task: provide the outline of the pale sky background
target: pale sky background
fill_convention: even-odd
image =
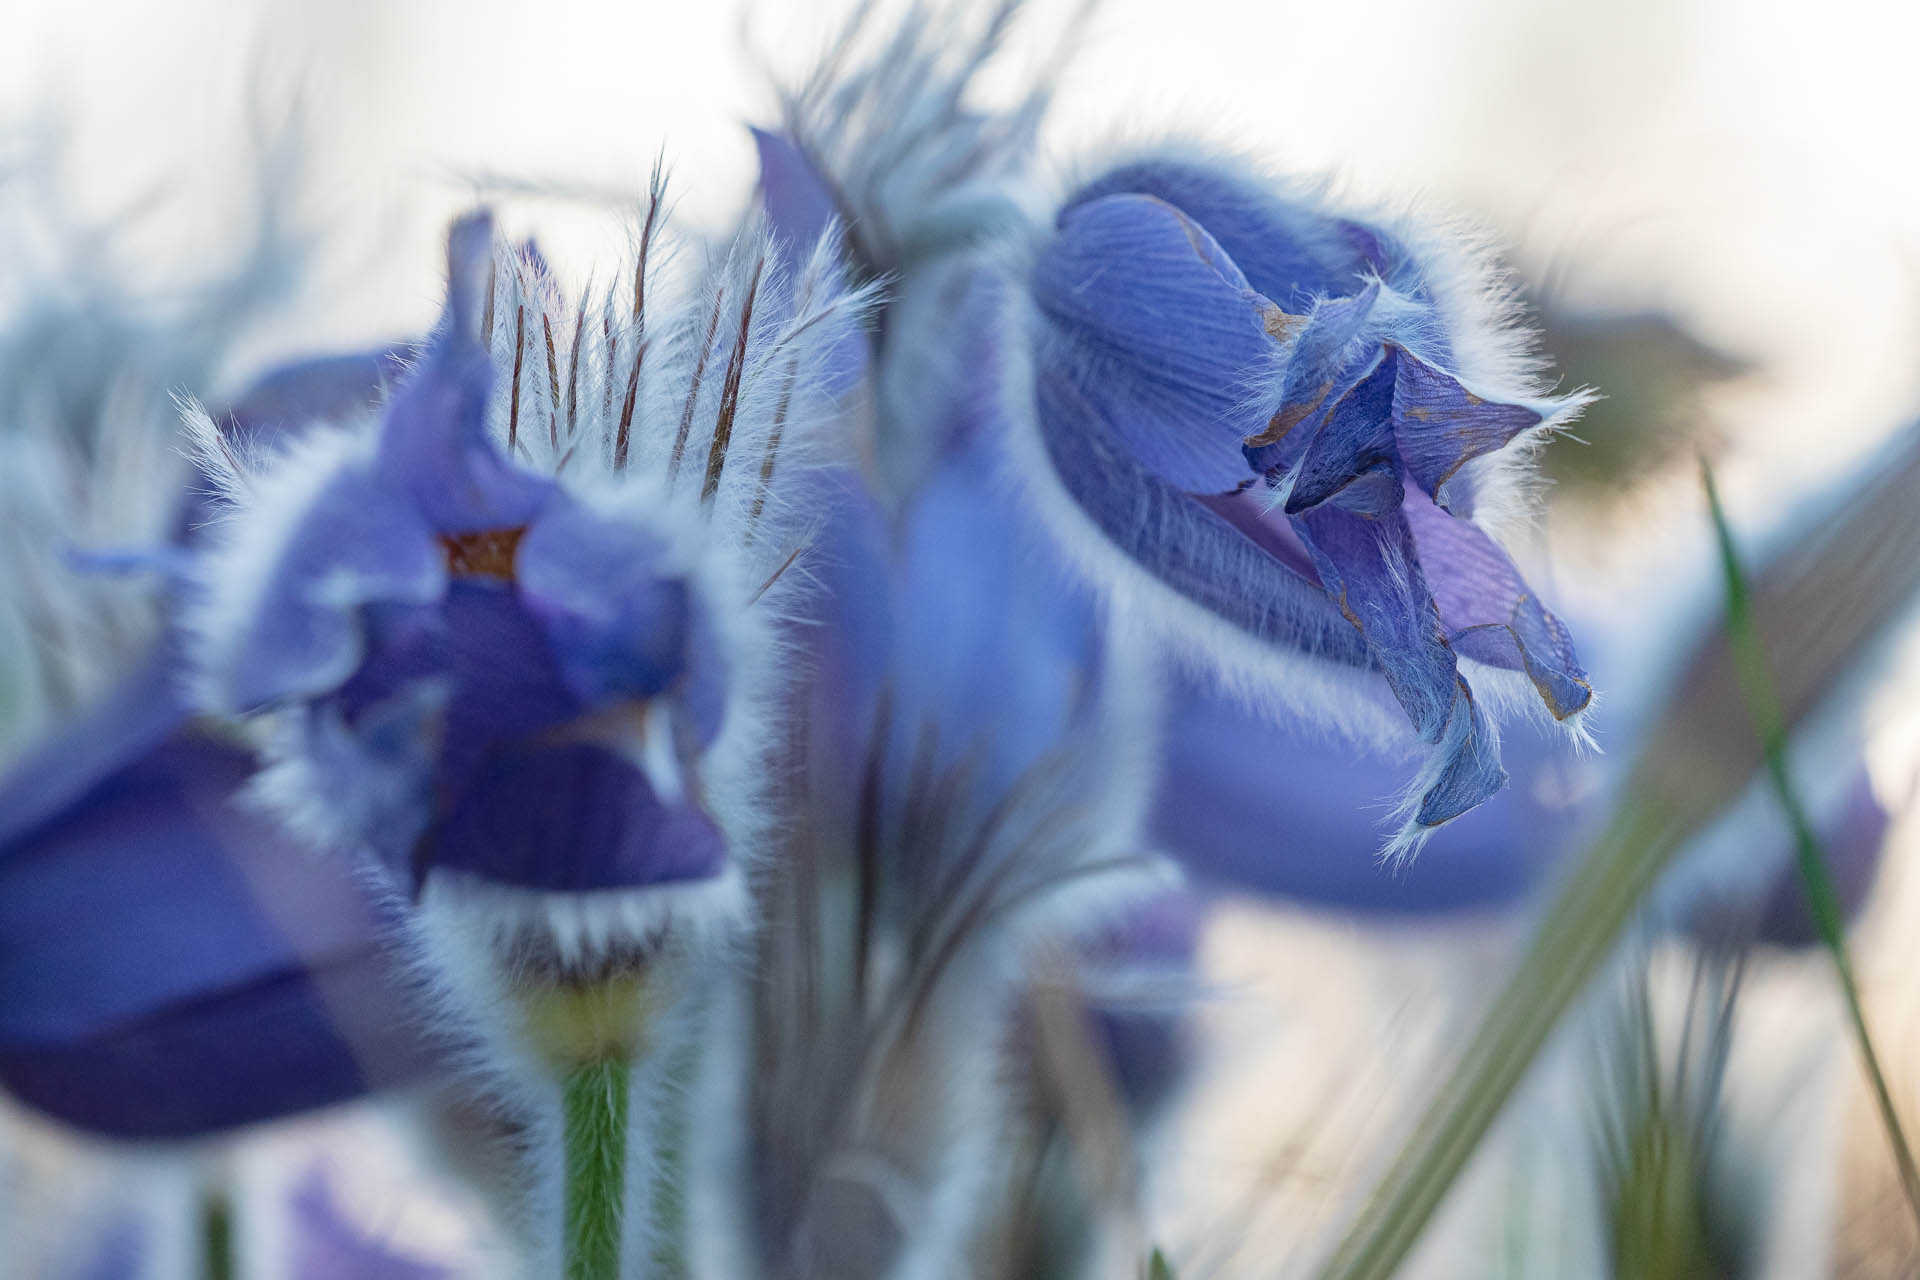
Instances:
[[[1751,526],[1847,464],[1920,404],[1920,178],[1914,60],[1920,45],[1920,7],[1855,0],[1810,5],[1729,0],[1622,0],[1582,3],[1404,0],[1108,0],[1062,92],[1048,147],[1064,157],[1086,142],[1170,125],[1263,153],[1289,169],[1334,173],[1347,189],[1470,214],[1504,237],[1527,274],[1556,273],[1573,299],[1630,310],[1672,309],[1710,341],[1763,367],[1715,406],[1741,437],[1724,473],[1731,500]],[[302,85],[314,136],[320,212],[335,230],[337,295],[296,332],[261,335],[262,350],[407,335],[429,322],[439,302],[441,225],[472,197],[460,174],[500,173],[638,193],[657,150],[669,156],[683,216],[716,227],[746,199],[754,173],[744,122],[769,119],[770,97],[741,51],[741,2],[349,0],[307,4],[237,0],[0,0],[0,119],[22,120],[63,103],[75,126],[69,161],[77,195],[93,211],[130,207],[156,192],[165,233],[206,250],[230,235],[250,79],[258,69],[271,101]],[[1339,1054],[1407,1035],[1404,1007],[1424,991],[1435,1001],[1497,967],[1500,939],[1437,961],[1418,937],[1392,955],[1332,927],[1297,944],[1386,994],[1377,1024],[1358,1019],[1343,1043],[1316,1031],[1320,984],[1270,968],[1267,995],[1298,1015],[1278,1037],[1349,1078]],[[620,238],[604,216],[544,203],[514,212],[565,269],[581,275]],[[838,7],[758,4],[754,39],[787,72],[799,71]],[[1692,496],[1641,537],[1694,541],[1705,531]],[[1219,1096],[1272,1097],[1274,1083],[1252,1054]],[[1213,1149],[1229,1152],[1245,1126],[1236,1111],[1215,1107]],[[1035,33],[1053,28],[1066,5],[1042,2]]]

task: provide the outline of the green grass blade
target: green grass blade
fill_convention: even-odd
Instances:
[[[1598,839],[1580,855],[1518,964],[1470,1042],[1322,1272],[1328,1280],[1384,1280],[1400,1265],[1565,1011],[1608,955],[1649,889],[1679,850],[1740,794],[1764,760],[1755,735],[1726,731],[1746,718],[1746,702],[1729,636],[1715,630],[1680,667],[1678,681],[1625,787],[1627,801]],[[1913,429],[1831,519],[1771,566],[1747,597],[1752,629],[1781,660],[1774,683],[1778,725],[1789,731],[1810,713],[1920,590],[1920,504],[1911,499],[1920,478],[1920,427]]]
[[[1902,1187],[1916,1219],[1920,1223],[1920,1177],[1867,1025],[1845,940],[1843,914],[1819,844],[1791,776],[1787,752],[1788,733],[1755,625],[1749,589],[1710,468],[1703,463],[1703,476],[1726,585],[1729,633],[1736,668],[1762,745],[1769,779],[1794,835],[1795,859],[1818,935],[1833,961],[1855,1040],[1899,1173]]]

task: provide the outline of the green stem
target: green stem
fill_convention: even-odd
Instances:
[[[1843,914],[1816,838],[1789,772],[1786,724],[1761,647],[1747,584],[1710,469],[1703,472],[1728,594],[1728,628],[1736,670],[1762,744],[1768,778],[1794,833],[1795,859],[1818,935],[1831,956],[1842,991],[1851,1029],[1865,1068],[1910,1208],[1920,1223],[1920,1176],[1867,1027],[1856,980],[1845,943]]]
[[[230,1201],[220,1192],[209,1191],[202,1194],[199,1207],[199,1220],[204,1280],[233,1280],[236,1273],[233,1240],[233,1224]]]
[[[608,1058],[574,1067],[566,1075],[563,1087],[565,1162],[565,1280],[618,1280],[621,1261],[630,1093],[630,1064],[622,1059]]]

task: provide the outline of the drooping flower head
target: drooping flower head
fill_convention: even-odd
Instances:
[[[1401,848],[1488,797],[1505,783],[1487,694],[1510,687],[1560,721],[1576,722],[1592,696],[1564,626],[1538,602],[1498,539],[1522,513],[1527,445],[1570,418],[1583,397],[1551,396],[1535,383],[1492,272],[1471,253],[1410,222],[1342,213],[1321,193],[1175,148],[1108,169],[1058,201],[1047,199],[1031,146],[1044,89],[997,113],[973,103],[973,80],[1001,42],[1014,4],[970,28],[922,12],[863,67],[832,72],[789,98],[790,147],[775,170],[781,195],[793,207],[834,207],[856,228],[862,269],[894,272],[900,282],[880,323],[903,375],[881,376],[880,399],[909,399],[920,379],[913,352],[938,350],[955,279],[986,270],[1019,284],[998,323],[1027,335],[1026,357],[1005,372],[1007,410],[1028,428],[1009,476],[1024,489],[1078,569],[1114,600],[1119,617],[1256,702],[1289,704],[1358,737],[1414,737],[1427,761],[1406,803]],[[808,201],[807,173],[828,195]]]
[[[264,713],[271,742],[258,794],[309,840],[370,852],[397,885],[453,912],[560,965],[589,964],[662,939],[729,927],[744,907],[740,868],[763,817],[753,788],[756,741],[780,675],[764,619],[780,597],[768,589],[801,533],[783,494],[784,473],[803,470],[807,429],[823,410],[814,382],[820,350],[854,314],[821,271],[783,272],[756,232],[745,233],[678,306],[660,303],[662,239],[656,183],[631,273],[605,295],[565,301],[537,252],[498,245],[488,216],[466,217],[450,232],[447,308],[416,366],[373,420],[316,428],[262,467],[247,466],[200,426],[235,509],[203,571],[206,595],[195,626],[201,698],[224,713]]]
[[[1079,189],[1063,205],[1029,276],[1037,314],[1037,425],[1064,503],[1047,503],[1095,573],[1142,594],[1145,610],[1214,666],[1280,686],[1310,682],[1307,665],[1378,671],[1432,756],[1409,803],[1405,842],[1474,807],[1505,784],[1493,728],[1467,672],[1491,667],[1520,673],[1555,719],[1576,718],[1592,697],[1564,626],[1539,603],[1489,529],[1507,518],[1513,450],[1577,409],[1579,397],[1554,399],[1533,389],[1497,331],[1488,336],[1445,252],[1415,249],[1418,234],[1360,221],[1222,166],[1166,157],[1120,166]]]

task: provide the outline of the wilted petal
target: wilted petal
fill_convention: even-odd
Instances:
[[[1464,814],[1500,791],[1509,782],[1491,728],[1465,680],[1457,677],[1447,726],[1431,763],[1407,835],[1423,834]]]
[[[1318,300],[1301,322],[1288,354],[1279,401],[1261,431],[1246,438],[1246,455],[1252,469],[1269,476],[1293,465],[1317,434],[1326,415],[1357,382],[1372,370],[1379,354],[1359,340],[1372,328],[1372,313],[1381,291],[1377,281],[1370,281],[1354,295]]]
[[[1443,507],[1452,509],[1443,489],[1462,466],[1476,458],[1503,448],[1524,432],[1545,422],[1549,413],[1533,405],[1485,399],[1468,390],[1455,377],[1391,343],[1387,349],[1396,371],[1393,421],[1399,457],[1416,484]]]
[[[1475,524],[1442,511],[1421,493],[1408,491],[1403,508],[1424,566],[1434,566],[1426,576],[1450,644],[1463,657],[1526,673],[1555,719],[1565,719],[1584,710],[1592,700],[1592,687],[1573,650],[1571,638],[1563,624],[1540,603],[1506,553]]]
[[[1270,411],[1262,407],[1260,382],[1278,367],[1279,345],[1264,323],[1280,311],[1249,288],[1244,276],[1201,226],[1178,209],[1151,197],[1123,194],[1072,207],[1061,216],[1055,237],[1040,254],[1032,276],[1033,297],[1056,329],[1057,341],[1042,349],[1042,362],[1056,361],[1135,460],[1174,487],[1197,493],[1227,493],[1250,479],[1242,442],[1265,427]]]
[[[1284,510],[1295,516],[1338,498],[1342,507],[1357,514],[1381,515],[1400,503],[1400,488],[1395,472],[1393,419],[1395,374],[1393,359],[1381,358],[1348,389],[1327,406],[1294,471]]]
[[[1445,642],[1410,527],[1397,508],[1382,516],[1356,514],[1336,506],[1325,506],[1294,517],[1294,527],[1309,550],[1326,591],[1377,658],[1390,686],[1424,743],[1437,743],[1443,735],[1455,699],[1456,663]]]

